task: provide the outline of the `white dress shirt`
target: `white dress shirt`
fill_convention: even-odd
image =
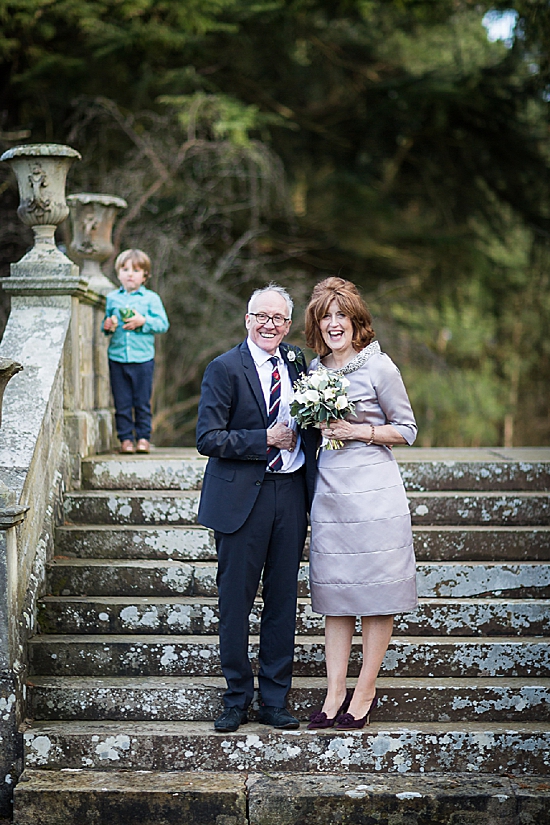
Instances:
[[[281,377],[281,393],[279,410],[276,422],[286,422],[291,429],[297,430],[296,423],[290,414],[290,405],[293,399],[293,390],[287,366],[278,348],[275,354],[278,359],[279,372]],[[272,356],[256,345],[249,337],[247,343],[252,357],[254,361],[262,389],[267,411],[269,407],[273,363],[269,360]],[[286,473],[295,472],[303,466],[305,459],[301,445],[301,436],[297,433],[297,442],[293,452],[281,449],[280,454],[283,462],[282,469],[277,472]]]

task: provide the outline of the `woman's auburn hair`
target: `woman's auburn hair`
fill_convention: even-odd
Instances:
[[[307,345],[317,353],[320,358],[327,356],[331,351],[324,341],[320,327],[320,321],[327,312],[332,301],[336,300],[341,311],[350,318],[353,328],[352,346],[358,352],[364,348],[376,337],[372,325],[372,317],[364,301],[353,283],[338,277],[329,277],[320,282],[314,287],[305,315],[305,332]]]

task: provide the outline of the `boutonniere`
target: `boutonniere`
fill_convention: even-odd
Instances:
[[[287,360],[291,363],[295,363],[297,367],[305,370],[306,366],[304,356],[302,351],[298,347],[294,347],[290,345],[286,345],[286,356]]]

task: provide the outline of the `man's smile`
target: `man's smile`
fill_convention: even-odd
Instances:
[[[286,321],[289,314],[289,308],[284,297],[277,292],[268,290],[260,295],[254,302],[253,306],[245,318],[245,323],[250,339],[261,349],[270,355],[275,354],[279,345],[290,330],[291,322],[289,317]],[[258,313],[267,317],[262,318],[262,323],[257,322],[256,316]],[[273,319],[277,318],[279,322],[279,317],[285,322],[275,326]]]

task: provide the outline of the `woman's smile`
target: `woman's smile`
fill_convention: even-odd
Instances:
[[[334,299],[329,306],[324,316],[320,319],[319,324],[322,335],[327,346],[331,351],[340,353],[353,352],[352,342],[353,338],[353,325],[351,319],[341,309],[336,299]]]

